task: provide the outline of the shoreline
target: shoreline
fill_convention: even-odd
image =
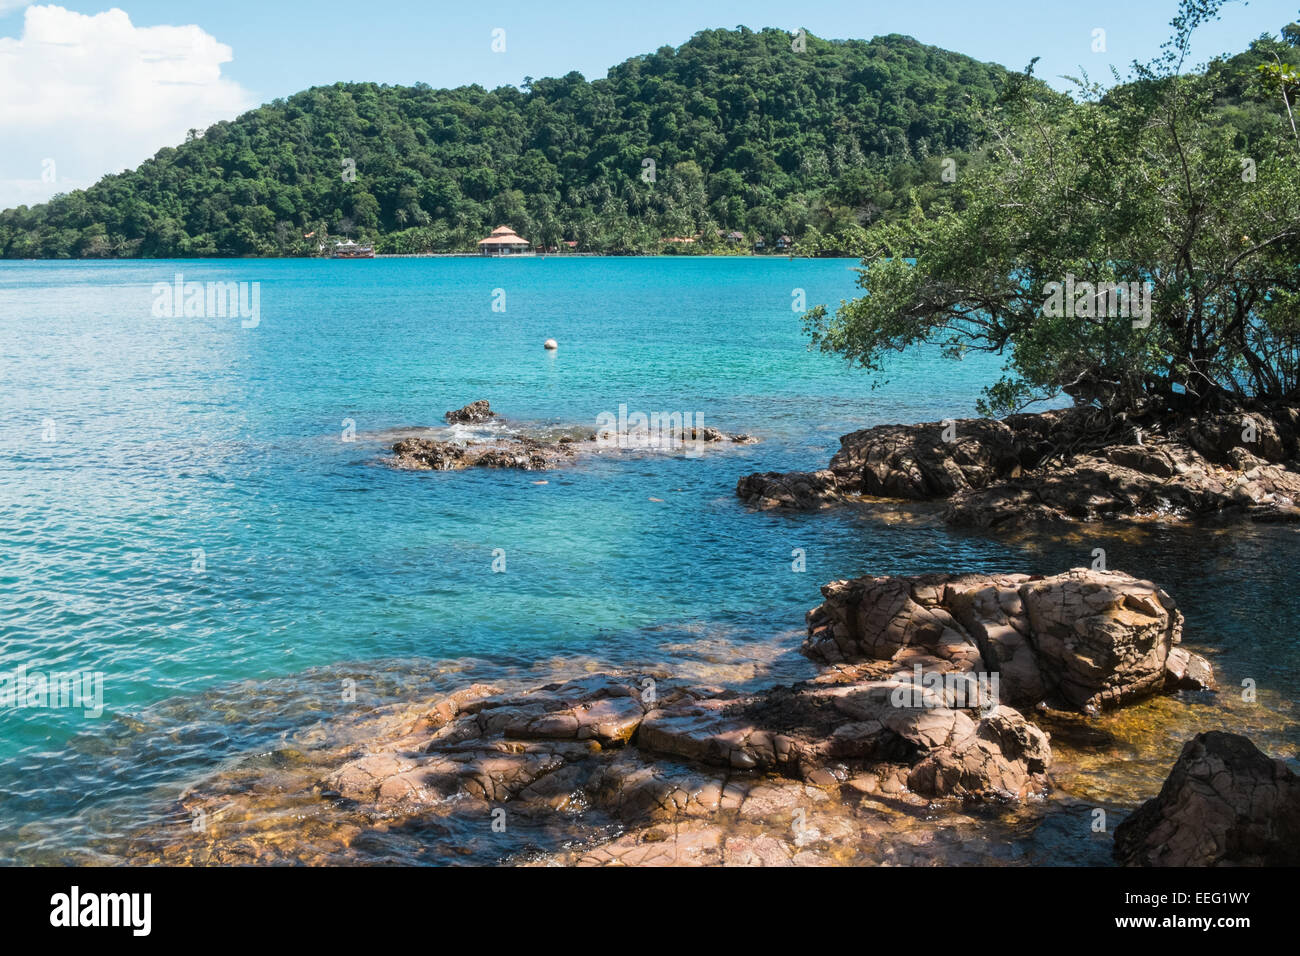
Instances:
[[[895,864],[1014,865],[1043,850],[1016,833],[1029,822],[1069,817],[1080,800],[1098,802],[1125,818],[1158,789],[1173,759],[1167,748],[1201,730],[1273,727],[1213,696],[1208,662],[1177,647],[1182,615],[1158,586],[1119,574],[1078,569],[1063,575],[927,575],[832,582],[821,589],[828,601],[809,613],[803,652],[821,672],[791,684],[756,686],[757,673],[740,681],[724,670],[689,678],[672,662],[639,671],[612,666],[557,669],[556,679],[486,683],[471,667],[442,694],[411,694],[359,716],[326,718],[268,753],[244,755],[233,768],[206,773],[161,811],[168,825],[151,825],[125,836],[124,863],[382,863],[363,847],[404,829],[446,831],[468,862],[525,865]],[[1105,621],[1089,627],[1090,641],[1154,628],[1165,664],[1077,694],[1094,665],[1025,663],[1050,649],[1053,628],[1078,625],[1069,597],[1044,603],[1063,612],[1055,626],[1013,609],[1038,587],[1100,587],[1107,595]],[[917,707],[884,702],[900,685],[968,671],[1000,674],[1005,701],[996,713],[930,700]],[[446,413],[448,423],[483,424],[496,418],[485,400]],[[508,815],[510,836],[482,841],[481,820],[501,809]],[[1113,648],[1076,652],[1118,668],[1135,654]],[[863,641],[863,620],[873,620],[898,639]],[[881,426],[848,436],[898,431],[913,438],[926,426]],[[1098,846],[1080,847],[1077,862],[1102,866]],[[1129,858],[1142,851],[1135,824],[1124,844]],[[198,835],[184,835],[185,820],[210,820]],[[947,695],[958,688],[940,684],[923,692]],[[910,610],[899,616],[897,587]],[[796,813],[809,828],[790,831]],[[647,678],[658,697],[642,698]],[[520,829],[533,850],[519,850]],[[991,605],[980,593],[1002,593]]]
[[[1233,512],[1256,521],[1298,522],[1300,513],[1300,406],[1290,402],[1187,415],[1111,417],[1093,408],[1078,407],[987,419],[955,419],[906,425],[882,425],[845,434],[828,467],[808,472],[757,472],[738,479],[735,494],[758,510],[812,511],[876,499],[946,503],[942,520],[953,526],[992,531],[1164,518],[1183,521]]]
[[[169,783],[130,798],[116,817],[126,829],[104,832],[88,819],[94,838],[59,851],[60,837],[26,828],[40,847],[20,857],[26,863],[66,862],[94,846],[90,859],[132,864],[212,865],[236,863],[384,865],[458,861],[490,865],[573,865],[599,862],[603,844],[622,834],[626,839],[609,847],[623,863],[738,864],[802,862],[835,865],[1109,865],[1110,830],[1159,790],[1185,741],[1208,729],[1246,735],[1273,754],[1291,752],[1295,709],[1291,702],[1262,687],[1259,705],[1243,703],[1233,689],[1236,676],[1260,672],[1237,666],[1224,674],[1224,694],[1190,691],[1155,696],[1094,715],[1025,709],[1024,717],[1050,735],[1052,787],[1043,796],[1021,801],[947,799],[941,807],[909,807],[904,795],[882,801],[851,786],[836,798],[832,789],[782,777],[750,777],[759,804],[777,815],[765,821],[730,810],[633,827],[580,796],[559,813],[549,807],[521,816],[506,802],[508,829],[493,841],[483,832],[487,816],[467,811],[463,795],[411,815],[323,797],[317,784],[344,764],[409,731],[443,700],[474,684],[493,684],[514,699],[547,686],[605,675],[634,690],[653,676],[662,695],[671,683],[732,689],[743,696],[816,679],[817,663],[797,651],[799,634],[780,627],[784,616],[753,633],[713,634],[709,626],[663,627],[667,642],[628,657],[606,658],[598,647],[508,662],[466,657],[325,664],[252,684],[242,681],[162,703],[151,713],[113,718],[123,726],[111,736],[131,753],[161,741],[166,764],[169,738],[236,733],[251,745],[216,762],[203,758]],[[800,808],[822,837],[804,845],[788,844],[790,814]],[[1110,821],[1106,833],[1089,833],[1082,807],[1104,808]],[[343,679],[354,680],[361,695],[357,704],[339,706],[337,688]],[[556,838],[558,826],[572,846],[564,855],[531,850]],[[1186,640],[1205,640],[1204,615],[1188,613],[1197,632]],[[677,770],[670,777],[693,793],[692,771]],[[1216,657],[1229,649],[1214,642],[1192,647]],[[259,726],[280,735],[256,744]],[[207,821],[205,835],[190,831],[194,820]],[[194,705],[215,709],[204,721]],[[114,816],[101,809],[95,816],[110,824]],[[1283,529],[1259,528],[1271,538]],[[680,845],[678,858],[662,855]]]
[[[817,260],[842,260],[860,262],[860,257],[851,255],[819,256],[753,253],[702,253],[680,254],[650,253],[570,253],[487,256],[476,253],[377,253],[372,257],[352,259],[313,255],[292,256],[199,256],[176,258],[120,257],[0,258],[0,264],[7,262],[24,263],[63,263],[118,262],[144,263],[152,262],[231,261],[324,261],[355,262],[383,259],[465,259],[489,261],[503,261],[534,259],[639,259],[650,258],[680,260],[708,259]]]
[[[822,589],[828,601],[810,613],[802,652],[821,672],[792,685],[756,685],[748,692],[708,683],[708,671],[560,668],[553,679],[517,680],[508,687],[482,683],[473,669],[435,697],[408,701],[357,718],[341,738],[323,731],[264,767],[219,772],[191,786],[165,815],[176,823],[132,834],[129,863],[366,863],[351,847],[414,827],[423,851],[438,853],[448,839],[470,862],[524,865],[892,864],[1012,864],[1031,861],[999,849],[1024,822],[1070,811],[1078,773],[1086,780],[1100,725],[1148,736],[1152,712],[1185,721],[1204,694],[1168,696],[1182,664],[1163,670],[1111,674],[1113,692],[1143,701],[1131,706],[1117,695],[1102,715],[1088,717],[1063,698],[1061,711],[948,709],[946,699],[898,706],[889,699],[908,683],[893,672],[923,666],[953,672],[936,658],[914,658],[909,632],[928,642],[927,614],[918,607],[908,622],[888,625],[905,656],[827,664],[825,621],[850,614],[863,594],[903,586],[921,599],[939,578],[976,594],[983,585],[1067,594],[1100,587],[1110,608],[1089,632],[1103,641],[1115,640],[1114,614],[1135,596],[1157,615],[1123,625],[1135,637],[1154,627],[1167,653],[1177,649],[1181,615],[1156,586],[1121,575],[1077,571],[1051,578],[941,575],[835,582]],[[1059,786],[1037,722],[1062,739],[1066,787]],[[1018,677],[1007,670],[1006,698],[1030,701]],[[220,822],[188,835],[179,824],[199,817]],[[499,812],[507,823],[497,836],[485,824]],[[1112,744],[1098,760],[1118,759]]]

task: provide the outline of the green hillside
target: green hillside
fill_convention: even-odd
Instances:
[[[801,52],[783,30],[703,31],[683,45],[627,60],[591,83],[577,73],[490,91],[476,85],[449,90],[356,83],[314,88],[190,135],[182,146],[163,149],[139,167],[35,207],[0,211],[0,256],[13,258],[315,255],[323,239],[343,236],[374,243],[381,252],[468,251],[497,224],[509,224],[539,247],[573,241],[591,252],[719,251],[730,246],[720,234],[741,231],[746,239],[730,248],[747,249],[759,238],[794,237],[801,252],[856,251],[864,227],[898,218],[944,193],[944,159],[979,162],[981,119],[1006,86],[1007,70],[897,35],[841,42],[807,35]],[[1276,111],[1255,77],[1259,64],[1296,59],[1297,27],[1291,26],[1278,38],[1260,37],[1247,52],[1209,65],[1227,80],[1217,116],[1236,130],[1243,150]],[[663,243],[666,237],[699,237],[694,244]],[[1059,96],[1031,79],[1043,97]]]
[[[593,82],[576,73],[490,91],[474,85],[450,90],[355,83],[314,88],[198,132],[182,146],[165,148],[139,167],[38,206],[0,212],[0,255],[7,257],[138,257],[312,254],[325,235],[374,241],[382,252],[467,250],[493,227],[505,222],[538,245],[575,239],[584,251],[628,252],[655,249],[663,237],[702,235],[694,249],[714,244],[718,230],[740,230],[751,240],[790,234],[807,249],[847,244],[857,226],[907,210],[914,185],[921,201],[942,188],[941,159],[971,149],[979,140],[977,108],[994,102],[1005,70],[895,34],[868,41],[828,41],[808,35],[801,53],[784,30],[703,31],[681,46],[630,59]],[[355,161],[355,180],[344,178],[347,159]],[[646,160],[654,160],[654,182],[647,182]]]

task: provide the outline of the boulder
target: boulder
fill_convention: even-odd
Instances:
[[[769,472],[745,476],[740,479],[737,488],[737,495],[743,500],[760,508],[786,508],[803,510],[831,505],[839,501],[841,497],[834,473],[828,469],[815,472],[795,472],[785,473]]]
[[[821,588],[825,602],[808,612],[804,654],[826,664],[889,661],[905,671],[919,664],[927,671],[998,674],[1000,700],[1013,706],[1034,706],[1041,702],[1084,712],[1113,707],[1172,689],[1213,687],[1211,666],[1204,659],[1180,648],[1183,617],[1168,594],[1151,583],[1121,573],[1078,569],[1049,577],[1021,575],[924,575],[913,577],[867,577],[833,582]]]
[[[476,424],[486,422],[497,416],[496,412],[492,411],[488,400],[477,400],[457,410],[450,410],[445,413],[445,420],[451,424]]]
[[[1296,409],[1284,406],[1276,409],[1244,410],[1228,413],[1207,414],[1191,420],[1180,430],[1187,443],[1203,456],[1217,462],[1226,462],[1235,449],[1244,449],[1266,462],[1279,463],[1295,457],[1297,448]]]
[[[919,499],[946,497],[964,489],[985,487],[993,481],[1017,473],[1019,465],[1014,432],[1000,421],[981,419],[911,425],[887,425],[855,432],[841,438],[841,447],[829,464],[843,489],[874,496]]]
[[[1295,866],[1300,864],[1300,778],[1281,760],[1269,758],[1244,736],[1215,731],[1199,734],[1185,745],[1158,795],[1149,800],[1115,829],[1114,858],[1125,866]]]
[[[1165,691],[1187,690],[1198,691],[1215,690],[1217,686],[1211,666],[1204,658],[1192,653],[1181,647],[1175,647],[1170,650],[1165,663]]]

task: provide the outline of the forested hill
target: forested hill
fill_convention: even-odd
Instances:
[[[185,144],[161,150],[143,165],[42,205],[0,212],[0,256],[13,257],[188,256],[313,254],[325,236],[375,241],[381,251],[468,250],[497,224],[509,224],[537,245],[573,240],[585,251],[641,251],[661,248],[664,237],[702,236],[697,248],[714,243],[718,230],[744,232],[747,241],[790,234],[806,248],[818,247],[867,221],[906,210],[910,189],[939,190],[941,159],[969,149],[979,140],[975,107],[993,101],[1005,70],[895,34],[866,41],[828,41],[809,35],[800,53],[785,30],[705,30],[677,49],[666,47],[615,66],[606,78],[588,82],[577,72],[490,91],[476,85],[449,90],[353,83],[311,89],[192,134]]]

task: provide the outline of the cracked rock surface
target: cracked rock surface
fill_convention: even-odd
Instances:
[[[1085,711],[1111,707],[1172,689],[1213,689],[1212,669],[1204,659],[1181,648],[1183,617],[1171,597],[1157,586],[1122,573],[1076,569],[1050,577],[1023,575],[924,575],[912,577],[868,577],[833,582],[821,588],[826,601],[808,613],[808,636],[802,649],[812,659],[831,664],[882,661],[960,677],[977,671],[998,674],[1000,700],[1018,708],[1044,702],[1056,708]]]
[[[1248,739],[1236,734],[1214,731],[1196,735],[1185,746],[1157,796],[1149,800],[1116,828],[1114,847],[1115,860],[1128,866],[1294,866],[1300,863],[1300,779],[1282,760],[1270,759]]]

